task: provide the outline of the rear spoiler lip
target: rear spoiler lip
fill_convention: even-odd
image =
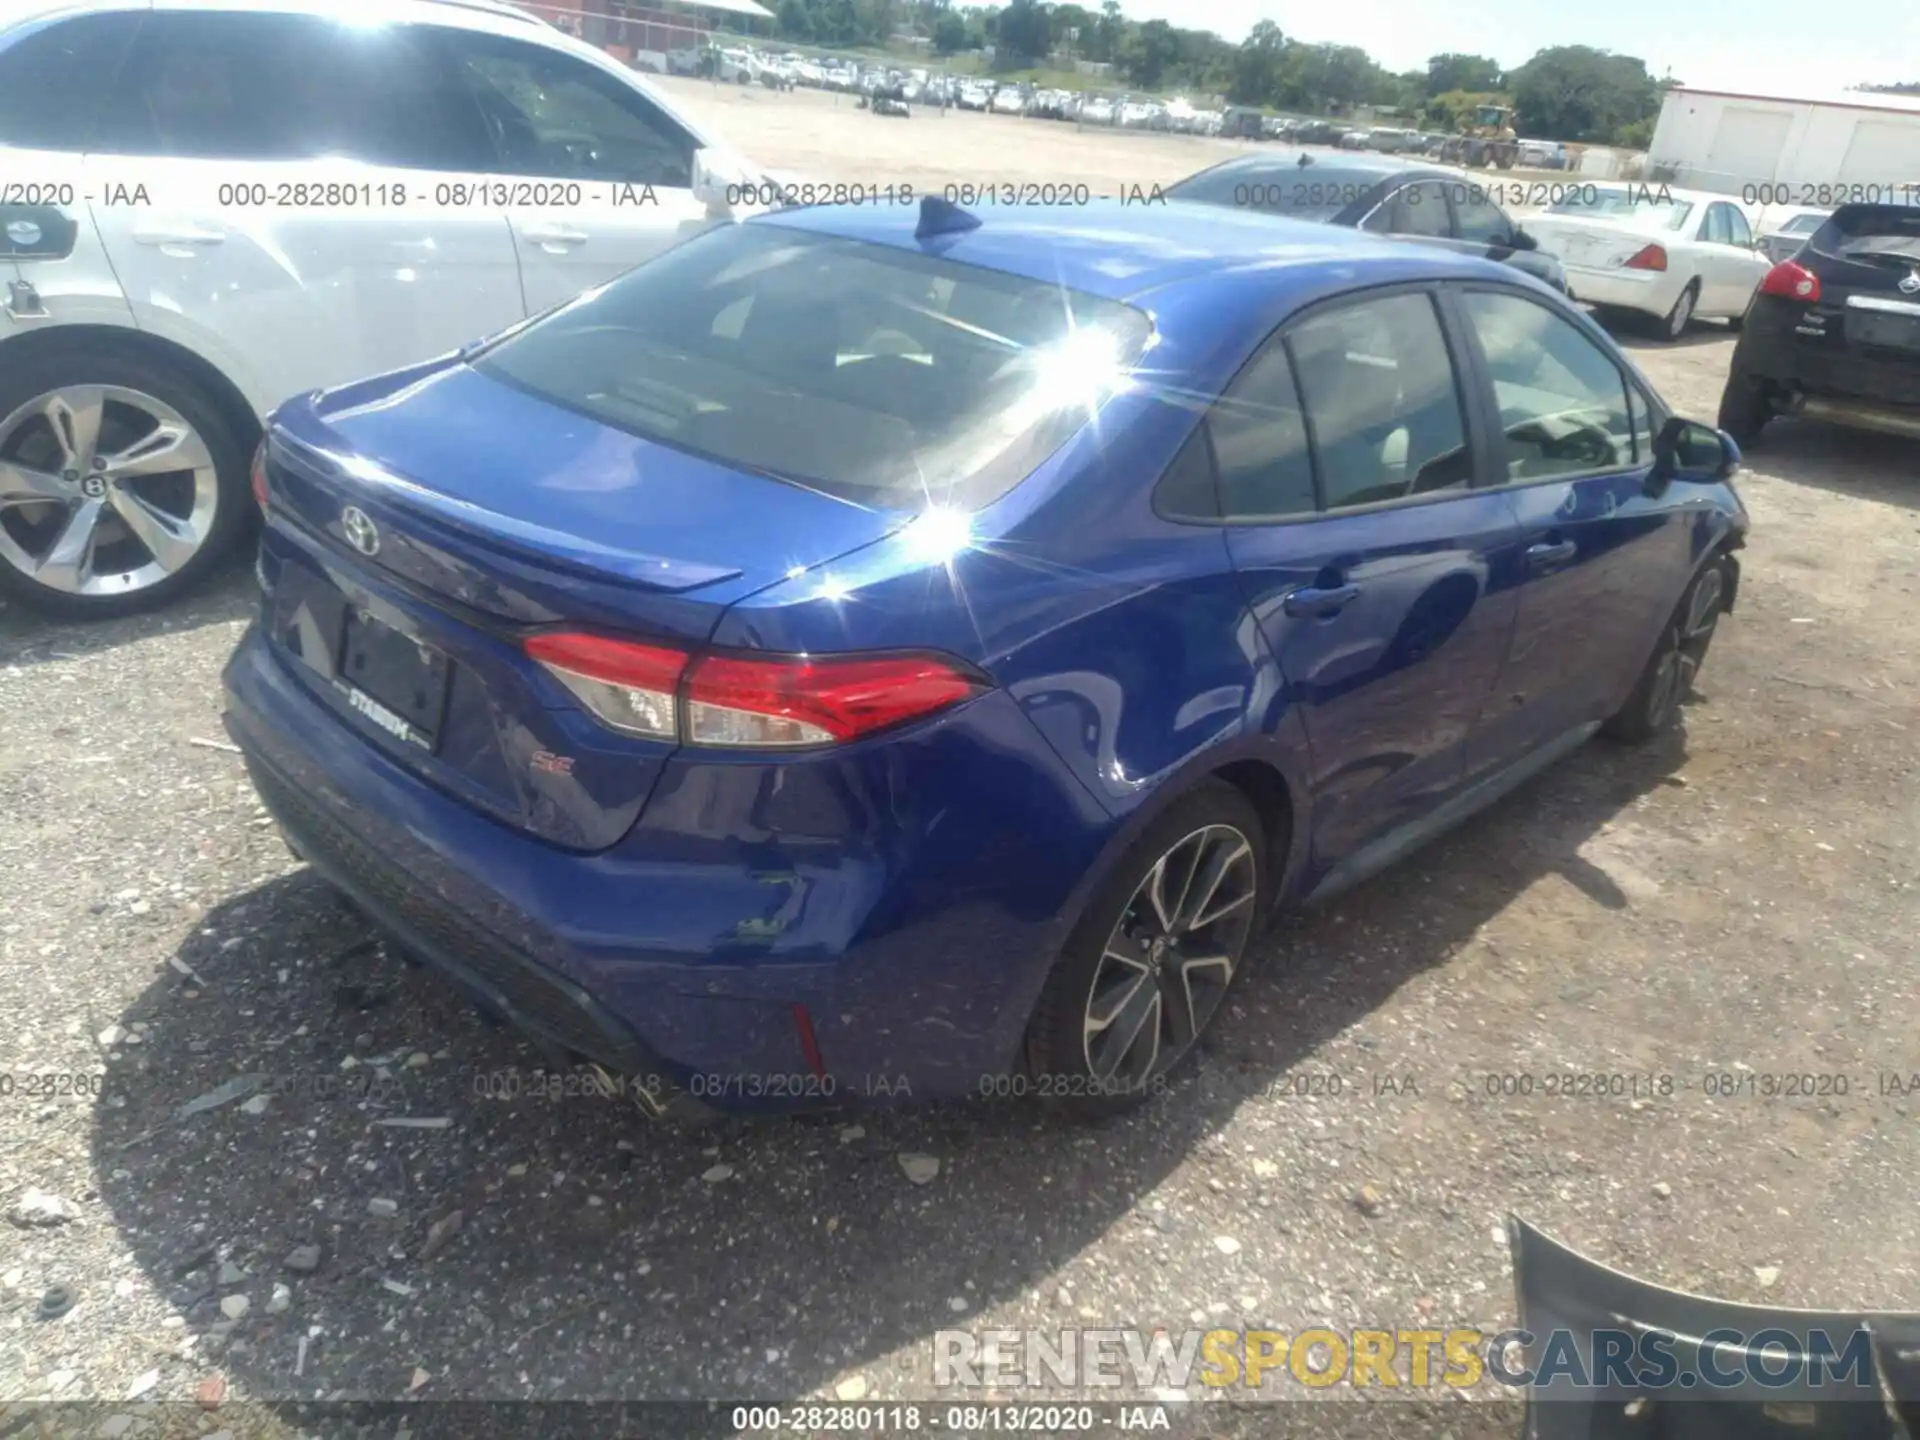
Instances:
[[[741,577],[740,568],[704,564],[599,545],[588,539],[507,516],[438,492],[352,452],[330,450],[311,439],[293,434],[277,414],[269,427],[269,456],[277,449],[330,482],[364,488],[430,531],[450,532],[500,550],[525,563],[661,593],[684,593]],[[310,424],[325,424],[310,414]]]

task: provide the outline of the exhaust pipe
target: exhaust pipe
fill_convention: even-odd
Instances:
[[[1817,397],[1799,397],[1788,413],[1847,426],[1911,438],[1920,439],[1920,412],[1900,411]]]

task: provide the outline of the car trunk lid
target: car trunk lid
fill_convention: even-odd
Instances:
[[[1604,218],[1589,218],[1550,213],[1527,218],[1524,228],[1538,240],[1541,250],[1558,258],[1563,265],[1598,270],[1619,268],[1650,244],[1668,244],[1679,238],[1678,233],[1663,226],[1657,218],[1627,222]]]
[[[265,467],[273,505],[261,556],[268,626],[278,650],[318,697],[371,744],[506,824],[580,850],[612,845],[636,819],[673,743],[609,731],[521,647],[526,635],[547,627],[597,629],[687,651],[705,643],[727,606],[769,584],[865,546],[900,528],[907,518],[703,459],[571,413],[454,359],[291,402],[276,415]]]

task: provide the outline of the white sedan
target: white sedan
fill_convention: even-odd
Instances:
[[[1724,317],[1737,323],[1770,266],[1743,208],[1725,196],[1638,182],[1620,185],[1579,185],[1570,196],[1525,223],[1542,250],[1561,259],[1572,297],[1597,307],[1627,309],[1657,318],[1665,339],[1678,339],[1695,316]]]

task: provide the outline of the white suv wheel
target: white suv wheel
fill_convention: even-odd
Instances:
[[[226,539],[232,517],[222,524],[223,497],[216,443],[174,405],[133,384],[59,383],[49,375],[50,387],[35,393],[0,419],[0,562],[8,588],[37,599],[104,612],[138,602],[197,563],[219,530]]]

